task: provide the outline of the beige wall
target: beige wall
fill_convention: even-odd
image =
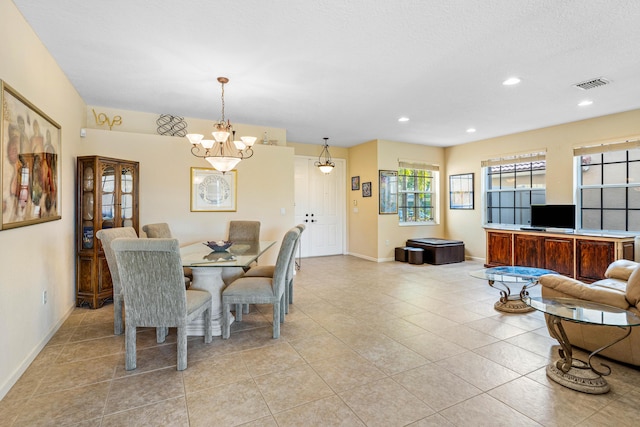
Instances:
[[[378,258],[385,260],[394,259],[394,247],[403,246],[407,239],[419,237],[445,237],[446,216],[444,214],[444,206],[449,197],[445,194],[445,184],[447,173],[445,166],[445,153],[443,148],[423,145],[395,142],[383,140],[378,140],[378,169],[385,170],[398,170],[398,159],[428,163],[440,166],[440,175],[439,185],[441,205],[437,209],[440,223],[433,225],[399,226],[397,215],[378,215]],[[377,171],[373,187],[375,188],[374,197],[377,211],[378,196]]]
[[[253,157],[240,163],[237,168],[237,212],[190,212],[190,167],[210,168],[209,162],[191,155],[187,138],[87,129],[87,134],[80,147],[80,155],[100,155],[138,161],[140,165],[140,225],[158,222],[168,222],[175,237],[179,239],[182,245],[207,240],[216,240],[226,238],[228,233],[228,221],[235,220],[261,220],[261,238],[268,240],[279,240],[289,227],[294,226],[293,173],[293,149],[285,146],[256,145]],[[277,254],[277,247],[261,257],[261,262],[274,264]]]
[[[0,323],[0,398],[4,395],[48,340],[61,321],[74,306],[74,160],[80,140],[79,131],[84,121],[85,105],[73,87],[10,0],[0,0],[0,78],[63,127],[60,158],[61,176],[61,220],[8,230],[0,231]],[[45,289],[49,295],[47,305],[42,305],[42,294]]]
[[[394,247],[403,246],[408,238],[417,237],[443,237],[445,216],[441,205],[438,210],[440,222],[436,225],[399,226],[398,216],[393,214],[379,215],[379,191],[378,178],[379,170],[397,170],[399,158],[438,165],[442,168],[440,176],[444,176],[444,148],[382,140],[374,140],[349,148],[349,171],[347,196],[349,253],[364,258],[379,261],[394,259]],[[363,182],[372,182],[372,197],[362,197],[362,191],[351,191],[350,176],[359,176],[361,186]],[[444,191],[444,182],[441,178],[439,184],[440,192]]]
[[[349,253],[366,259],[377,260],[378,256],[378,211],[376,186],[378,157],[377,148],[377,141],[371,141],[349,148],[349,154],[350,158],[348,170],[347,185],[347,213]],[[372,182],[372,197],[362,197],[362,186],[363,182]],[[360,190],[351,191],[351,180],[352,176],[360,176]]]
[[[464,240],[467,256],[484,259],[486,247],[485,234],[482,225],[482,206],[481,161],[510,154],[524,153],[542,149],[547,150],[546,189],[546,199],[548,203],[574,203],[573,184],[573,147],[595,145],[606,142],[623,141],[630,139],[637,139],[640,134],[640,110],[626,112],[524,132],[452,147],[446,149],[446,165],[447,175],[471,172],[475,174],[475,210],[446,210],[447,217],[445,235],[450,238]]]
[[[86,122],[85,127],[92,129],[110,130],[116,132],[137,133],[158,135],[158,126],[159,114],[140,112],[99,106],[86,106]],[[232,122],[233,126],[236,131],[236,139],[242,136],[253,136],[257,138],[256,145],[264,145],[265,133],[270,145],[278,145],[283,146],[287,145],[286,129],[237,123]],[[188,133],[204,134],[205,139],[211,139],[212,123],[220,118],[219,111],[212,107],[211,117],[207,119],[185,118],[186,129]],[[110,128],[109,123],[115,123]]]

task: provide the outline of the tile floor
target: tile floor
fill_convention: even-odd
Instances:
[[[80,425],[85,426],[234,426],[507,426],[534,425],[557,426],[636,426],[640,415],[640,369],[612,363],[611,393],[595,396],[574,392],[547,380],[544,367],[557,350],[539,313],[503,315],[492,308],[499,294],[481,280],[470,277],[469,272],[483,267],[478,261],[438,266],[418,266],[395,262],[375,263],[348,256],[302,259],[302,270],[298,272],[293,305],[278,340],[271,339],[270,306],[255,306],[243,322],[234,324],[230,340],[215,339],[208,346],[198,337],[189,338],[187,371],[176,372],[175,330],[171,331],[166,344],[157,345],[153,328],[138,333],[138,370],[124,371],[124,337],[112,335],[112,304],[97,310],[77,308],[0,404],[0,426]]]

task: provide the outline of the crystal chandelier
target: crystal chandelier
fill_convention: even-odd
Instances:
[[[186,136],[192,145],[191,152],[194,156],[207,160],[215,169],[224,173],[235,168],[240,161],[252,157],[253,153],[252,147],[256,140],[256,137],[246,136],[241,137],[240,140],[235,140],[235,132],[229,120],[225,121],[224,85],[230,81],[225,77],[218,77],[217,80],[221,83],[222,89],[222,94],[221,98],[222,110],[221,119],[213,125],[214,131],[212,132],[213,140],[209,139],[205,140],[203,134],[187,134]]]
[[[331,156],[328,149],[328,142],[327,142],[329,138],[325,137],[324,142],[323,148],[319,156],[318,160],[313,164],[321,170],[325,174],[329,174],[333,169],[335,167],[335,163],[332,161]],[[324,154],[324,160],[322,158]]]

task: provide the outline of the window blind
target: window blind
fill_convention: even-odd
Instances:
[[[536,162],[545,161],[546,157],[546,151],[542,152],[529,153],[504,157],[485,160],[481,162],[481,167],[487,167],[504,165],[516,163],[531,162]]]
[[[402,159],[398,159],[398,164],[399,168],[414,169],[418,169],[434,171],[439,171],[439,165],[430,164],[417,161],[406,160]]]
[[[636,149],[640,148],[640,139],[629,141],[602,144],[594,146],[579,147],[573,148],[574,156],[578,156],[610,152],[615,151],[620,151]]]

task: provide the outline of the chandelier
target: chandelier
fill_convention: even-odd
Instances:
[[[256,140],[256,137],[246,136],[241,137],[240,140],[235,140],[235,132],[229,120],[225,121],[224,85],[230,81],[225,77],[218,77],[217,80],[221,83],[222,89],[221,102],[222,108],[221,119],[213,124],[214,130],[212,134],[214,140],[206,139],[200,134],[187,134],[186,136],[192,145],[191,152],[194,156],[207,160],[215,169],[224,173],[233,169],[243,160],[252,157],[253,153],[252,147]]]
[[[325,137],[324,142],[323,148],[318,158],[318,160],[313,164],[321,170],[325,174],[329,174],[333,169],[335,167],[335,163],[332,161],[331,156],[328,149],[328,142],[327,142],[329,138]],[[322,158],[324,154],[324,160]]]

